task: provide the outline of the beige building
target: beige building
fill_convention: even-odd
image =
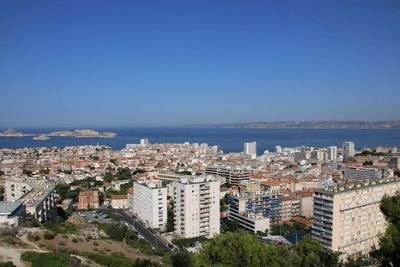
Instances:
[[[319,241],[323,246],[332,250],[343,252],[344,256],[350,256],[354,258],[368,254],[371,250],[373,246],[378,246],[379,235],[385,232],[387,225],[384,216],[380,210],[380,201],[385,194],[390,195],[394,195],[400,188],[400,180],[390,179],[375,181],[369,181],[344,187],[333,187],[322,190],[317,190],[314,196],[313,215],[312,238]]]
[[[79,194],[79,198],[78,209],[98,208],[99,208],[99,192],[97,191],[86,191],[84,192],[80,192]]]
[[[287,221],[291,219],[292,217],[299,216],[300,214],[300,200],[295,198],[285,197],[283,198],[282,199],[281,218],[282,221]]]
[[[189,238],[203,236],[208,238],[220,233],[220,185],[219,181],[215,181],[213,176],[196,176],[188,178],[182,178],[179,183],[176,183],[175,190],[174,216],[175,232],[178,235],[185,238]]]
[[[117,209],[128,209],[128,194],[120,194],[118,195],[111,195],[111,204],[112,208]]]

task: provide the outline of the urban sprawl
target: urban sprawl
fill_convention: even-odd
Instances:
[[[400,188],[400,155],[395,147],[381,147],[357,149],[352,141],[345,141],[342,147],[286,147],[276,146],[274,151],[266,151],[261,155],[257,155],[257,142],[246,142],[242,153],[225,153],[216,146],[194,143],[166,144],[152,144],[144,137],[139,144],[127,144],[123,150],[114,150],[105,146],[80,146],[44,148],[0,149],[0,224],[19,226],[34,221],[41,223],[56,221],[61,209],[69,217],[87,223],[123,223],[136,232],[140,239],[157,249],[174,250],[178,248],[175,240],[197,240],[188,250],[195,252],[201,248],[203,240],[215,237],[231,227],[242,228],[259,237],[260,241],[290,246],[308,235],[327,249],[340,252],[342,256],[356,259],[363,255],[368,255],[372,248],[379,246],[379,237],[386,231],[387,223],[380,209],[380,201],[384,195],[393,196]],[[89,231],[91,237],[104,235],[106,231],[91,228],[79,234],[84,237]]]

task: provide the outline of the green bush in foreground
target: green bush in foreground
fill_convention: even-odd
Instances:
[[[12,263],[14,262],[8,261],[6,262],[0,262],[0,267],[14,267],[16,266]]]
[[[78,265],[80,261],[80,260],[74,257],[72,257],[66,254],[60,253],[46,253],[30,252],[26,252],[21,255],[21,259],[32,263],[32,267],[54,266],[73,267]]]
[[[102,255],[94,253],[84,253],[83,256],[101,265],[107,266],[110,267],[160,267],[160,264],[146,259],[140,260],[142,259],[138,259],[134,261],[124,256],[123,254],[119,253],[114,253],[113,252],[111,256]]]

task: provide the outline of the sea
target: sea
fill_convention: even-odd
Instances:
[[[33,136],[13,137],[0,137],[0,148],[49,147],[59,147],[83,145],[105,145],[117,149],[123,148],[128,144],[132,144],[139,143],[140,138],[148,138],[151,143],[181,143],[185,142],[196,143],[206,143],[210,145],[217,145],[225,152],[239,152],[243,151],[243,143],[253,141],[257,142],[257,153],[261,154],[266,150],[273,151],[276,145],[284,147],[306,146],[325,147],[334,145],[341,146],[344,141],[353,141],[358,149],[366,147],[387,146],[395,146],[400,147],[400,129],[289,129],[231,128],[194,128],[148,127],[146,128],[92,128],[97,131],[111,131],[118,135],[113,138],[87,138],[65,137],[50,137],[50,140],[42,141],[32,140]],[[74,130],[72,129],[34,128],[36,129],[15,129],[20,132],[33,134],[48,133],[58,130]],[[0,129],[1,132],[6,129]]]

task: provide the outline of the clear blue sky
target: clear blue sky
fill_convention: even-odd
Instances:
[[[371,120],[400,119],[400,1],[370,0],[344,1],[217,1],[88,1],[30,1],[1,0],[0,8],[0,127],[123,126],[171,126],[191,124],[286,120]]]

